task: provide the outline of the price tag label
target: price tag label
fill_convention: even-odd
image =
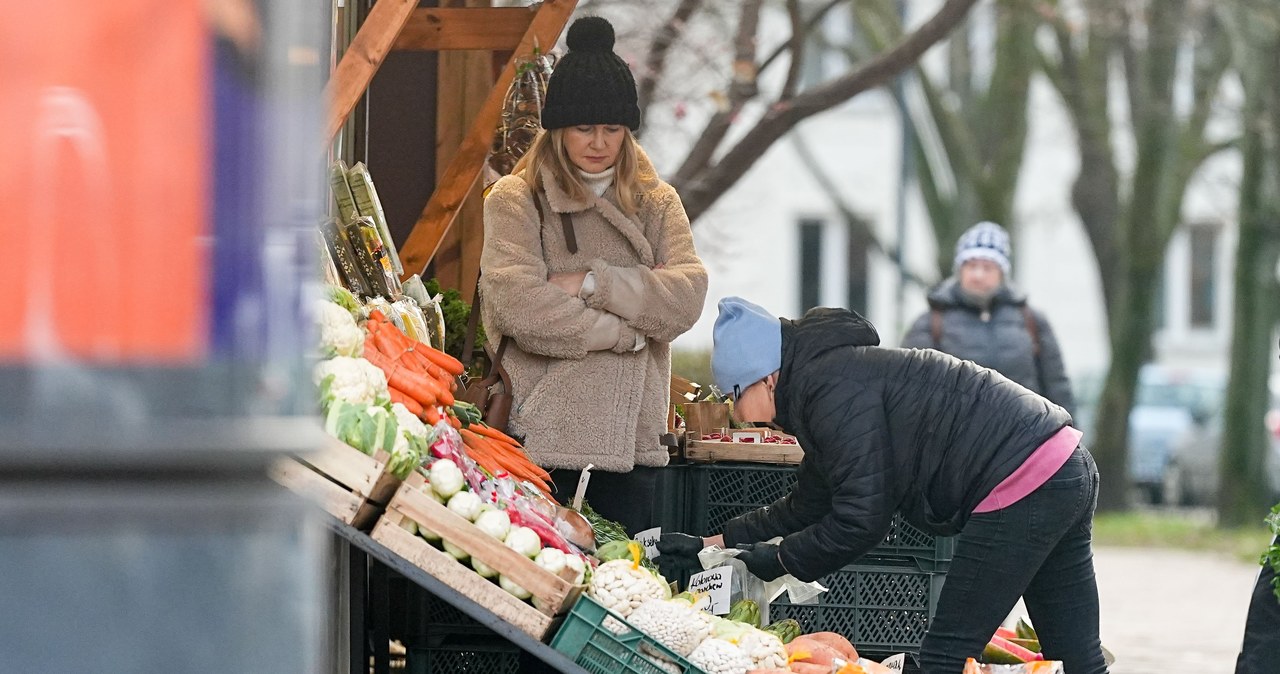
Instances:
[[[731,604],[731,584],[733,569],[727,566],[722,566],[692,575],[689,582],[689,591],[695,594],[699,593],[704,594],[695,608],[708,611],[714,615],[724,615],[729,612]]]
[[[661,554],[656,547],[662,533],[661,527],[655,527],[635,534],[634,539],[643,545],[646,554],[649,559],[653,559],[657,557]]]

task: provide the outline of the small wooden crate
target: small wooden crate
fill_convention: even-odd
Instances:
[[[701,435],[690,432],[686,440],[685,458],[692,462],[704,463],[731,462],[779,464],[795,465],[802,461],[804,454],[803,449],[798,445],[766,443],[762,442],[763,438],[772,436],[791,437],[762,428],[755,429],[736,429],[730,432],[736,434],[750,434],[755,438],[755,442],[722,442],[718,440],[704,441],[700,439]]]
[[[425,493],[429,486],[420,474],[413,473],[401,486],[372,532],[372,537],[397,554],[484,606],[504,620],[537,639],[544,639],[551,631],[555,617],[569,610],[583,590],[582,586],[573,584],[575,572],[568,568],[556,576],[484,532]],[[509,594],[494,583],[404,528],[405,520],[410,520],[435,533],[531,593],[537,602],[537,608]]]
[[[387,467],[389,454],[381,452],[374,456],[367,455],[334,438],[328,438],[326,444],[316,452],[280,460],[271,468],[271,475],[278,483],[319,503],[321,507],[344,523],[363,531],[369,530],[401,484],[401,480],[390,473]]]

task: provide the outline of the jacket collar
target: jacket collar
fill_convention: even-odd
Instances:
[[[614,201],[612,191],[606,191],[605,195],[600,197],[590,194],[587,199],[576,199],[559,187],[549,169],[542,167],[542,182],[549,206],[557,213],[580,213],[596,207],[604,219],[624,236],[638,255],[642,264],[652,267],[656,263],[652,245],[645,236],[642,225],[635,219],[626,215]],[[637,170],[641,191],[639,198],[643,199],[658,186],[659,182],[656,171],[647,154],[637,145]]]
[[[775,423],[793,433],[798,412],[794,397],[807,386],[814,385],[816,378],[812,363],[826,352],[843,347],[879,346],[880,340],[877,330],[868,320],[854,311],[838,308],[817,307],[810,310],[799,320],[782,319],[782,362],[777,386],[775,390]]]

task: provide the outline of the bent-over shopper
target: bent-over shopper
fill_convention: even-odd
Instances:
[[[735,396],[734,416],[741,421],[771,422],[796,435],[805,451],[794,490],[783,499],[727,522],[721,539],[706,542],[747,548],[741,558],[756,576],[770,580],[787,572],[804,581],[816,580],[860,558],[883,540],[897,511],[918,528],[939,536],[958,535],[955,551],[920,657],[925,674],[961,674],[966,657],[976,657],[1022,595],[1047,658],[1062,660],[1070,674],[1106,673],[1099,636],[1099,604],[1091,550],[1091,529],[1098,485],[1097,469],[1065,410],[993,371],[936,351],[879,348],[877,330],[861,316],[843,309],[815,308],[798,321],[781,320],[742,298],[722,299],[714,332],[713,369],[717,384]],[[702,547],[703,540],[672,533],[659,545],[664,553]],[[760,542],[782,535],[779,546]]]

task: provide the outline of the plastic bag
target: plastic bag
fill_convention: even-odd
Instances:
[[[510,174],[516,164],[529,149],[541,130],[540,117],[546,94],[547,83],[554,65],[554,56],[535,50],[533,57],[517,64],[516,75],[505,95],[500,125],[495,134],[488,165],[499,177]]]
[[[811,602],[828,589],[816,582],[803,582],[789,574],[767,582],[760,579],[749,572],[745,564],[735,559],[742,551],[737,549],[724,549],[717,546],[709,546],[698,553],[698,558],[704,570],[722,566],[729,566],[734,569],[733,579],[731,585],[731,603],[743,599],[751,599],[760,606],[762,624],[770,623],[768,605],[785,591],[792,604]],[[778,537],[768,542],[777,543],[782,539]]]

